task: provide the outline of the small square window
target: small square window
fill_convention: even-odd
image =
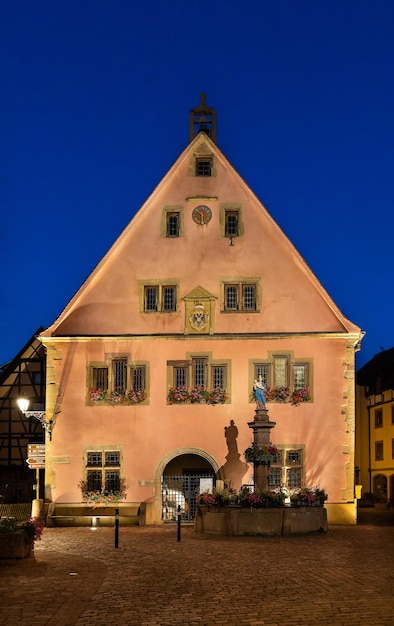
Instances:
[[[210,177],[212,174],[212,159],[210,158],[197,158],[196,161],[196,176],[206,177]]]
[[[287,453],[287,464],[300,464],[302,461],[302,454],[300,450],[289,450]]]
[[[101,466],[102,464],[102,453],[100,452],[88,452],[87,459],[87,464],[89,467],[94,466]]]

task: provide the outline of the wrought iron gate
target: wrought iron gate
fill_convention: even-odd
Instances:
[[[196,497],[199,492],[200,482],[200,478],[213,478],[213,475],[208,473],[192,473],[194,474],[172,475],[163,475],[162,480],[162,518],[165,523],[176,522],[177,518],[179,507],[183,521],[193,521],[195,517],[197,504]]]

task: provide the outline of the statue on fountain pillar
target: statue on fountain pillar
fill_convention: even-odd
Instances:
[[[255,392],[256,406],[256,410],[266,409],[266,395],[265,397],[266,390],[266,386],[263,380],[261,375],[256,379],[255,379],[253,388]]]

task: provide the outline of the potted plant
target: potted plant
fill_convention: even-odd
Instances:
[[[34,541],[41,540],[42,535],[44,528],[43,520],[30,518],[23,523],[17,522],[13,517],[5,517],[0,519],[0,558],[24,558],[30,556],[34,546]]]

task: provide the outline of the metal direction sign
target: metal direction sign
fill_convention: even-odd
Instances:
[[[30,469],[40,469],[45,468],[45,444],[28,444],[28,457],[26,461]]]
[[[28,456],[34,456],[36,455],[41,456],[45,456],[45,444],[38,443],[36,444],[28,444]]]

